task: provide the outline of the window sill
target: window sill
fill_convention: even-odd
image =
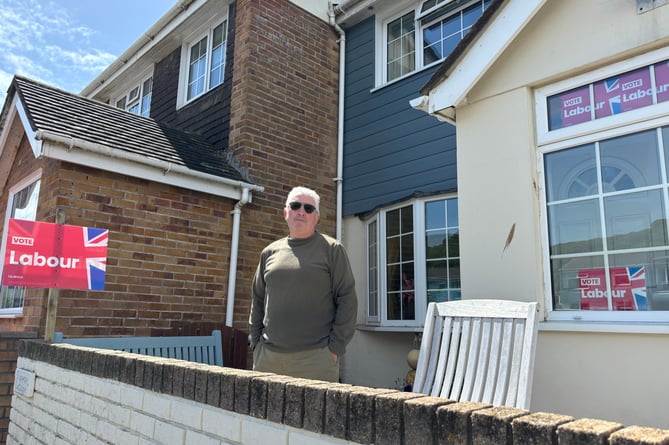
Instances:
[[[356,326],[356,329],[363,331],[380,332],[419,332],[419,333],[423,331],[423,327],[419,326],[393,326],[371,325],[360,324]]]
[[[665,322],[613,322],[583,321],[579,322],[573,321],[548,321],[544,322],[540,322],[538,327],[539,331],[554,332],[580,332],[603,333],[620,333],[643,334],[669,334],[669,323]]]
[[[23,312],[11,312],[9,311],[5,312],[1,312],[1,309],[0,312],[0,319],[7,319],[22,318],[23,316]]]

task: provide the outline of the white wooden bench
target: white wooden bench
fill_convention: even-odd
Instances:
[[[448,398],[452,400],[490,403],[496,406],[509,406],[528,410],[530,404],[538,322],[537,303],[502,300],[471,300],[429,303],[426,318],[413,388],[413,392]]]
[[[55,332],[54,343],[65,343],[79,346],[103,349],[117,350],[144,355],[177,359],[213,365],[223,366],[222,339],[221,330],[213,330],[210,336],[180,336],[158,337],[97,337],[75,338],[65,338],[62,332]]]

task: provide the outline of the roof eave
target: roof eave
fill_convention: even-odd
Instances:
[[[241,190],[263,192],[263,187],[242,181],[231,179],[193,170],[183,166],[143,156],[98,144],[96,144],[43,130],[38,130],[35,135],[35,140],[41,144],[41,156],[138,178],[232,199],[239,199]]]
[[[522,30],[548,0],[524,0],[522,1],[499,1],[497,10],[493,11],[483,29],[463,47],[457,57],[446,59],[440,68],[421,90],[422,97],[413,100],[411,105],[422,104],[417,109],[422,110],[433,116],[455,123],[455,111],[457,107],[467,103],[467,95],[476,84]]]
[[[132,153],[45,130],[33,130],[19,95],[15,93],[11,99],[11,103],[7,111],[7,119],[0,133],[0,159],[4,151],[21,142],[14,133],[19,129],[26,137],[36,158],[43,157],[60,160],[125,175],[232,199],[239,199],[244,189],[250,192],[262,192],[265,188],[244,181],[236,180],[197,171],[184,166]],[[4,183],[0,183],[0,190],[4,189]],[[15,123],[20,123],[18,128]]]

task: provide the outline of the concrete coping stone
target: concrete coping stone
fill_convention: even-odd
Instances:
[[[359,444],[372,445],[419,443],[423,445],[450,443],[488,445],[498,444],[623,445],[669,445],[669,430],[637,426],[625,426],[617,422],[586,418],[576,419],[566,415],[542,412],[534,412],[476,402],[457,402],[443,398],[385,388],[376,388],[318,381],[255,371],[221,367],[179,360],[63,344],[54,344],[41,340],[19,340],[19,362],[24,359],[39,361],[92,376],[114,380],[141,388],[203,403],[229,411]]]

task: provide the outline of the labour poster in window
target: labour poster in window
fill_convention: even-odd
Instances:
[[[100,290],[104,290],[108,237],[108,230],[93,228],[17,219],[10,219],[9,223],[2,277],[2,285],[48,288],[62,288]]]
[[[578,274],[581,310],[609,310],[608,299],[611,294],[612,310],[648,310],[645,270],[644,266],[630,266],[628,267],[609,267],[609,272],[611,287],[611,292],[607,291],[607,286],[604,268],[588,269],[579,270]]]
[[[581,87],[548,97],[549,130],[554,130],[585,122],[592,120],[592,115],[589,84]]]
[[[595,111],[595,115],[597,119],[629,111],[651,105],[653,102],[653,92],[649,67],[643,68],[612,77],[594,84]]]
[[[669,101],[669,60],[665,60],[665,61],[658,63],[654,66],[655,72],[655,78],[657,94],[657,103]]]

